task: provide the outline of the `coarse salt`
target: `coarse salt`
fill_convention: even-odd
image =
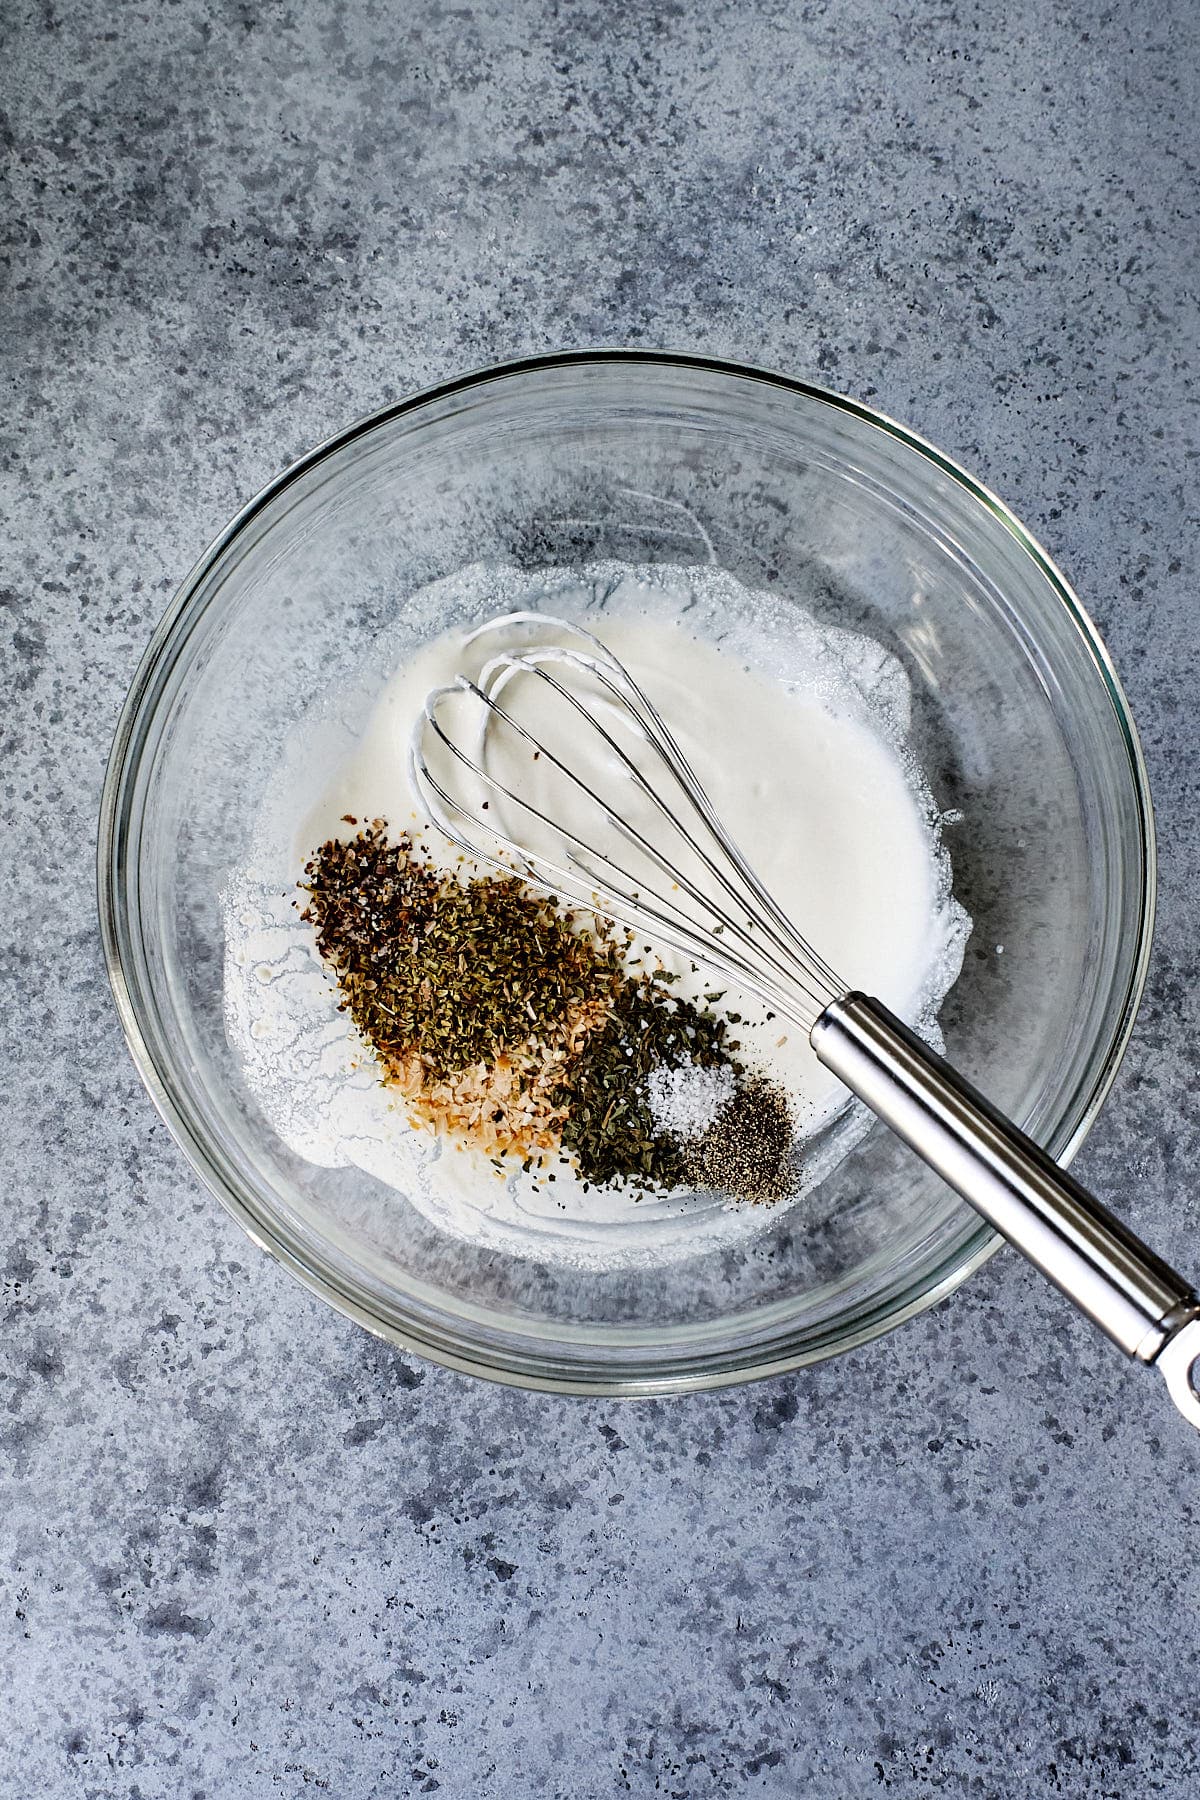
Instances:
[[[646,1078],[646,1098],[656,1129],[685,1144],[701,1139],[734,1095],[736,1081],[730,1067],[705,1068],[692,1061],[676,1067],[658,1066]]]

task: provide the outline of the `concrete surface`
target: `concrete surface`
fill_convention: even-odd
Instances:
[[[1196,1535],[1200,1452],[1151,1376],[1129,1368],[1007,1253],[937,1312],[838,1364],[757,1388],[634,1408],[494,1391],[390,1353],[291,1284],[199,1189],[138,1086],[109,1001],[93,922],[93,832],[102,768],[121,696],[154,621],[199,549],[244,498],[311,442],[394,395],[493,358],[574,342],[703,347],[815,376],[911,422],[1000,490],[1065,564],[1106,631],[1144,731],[1161,825],[1162,908],[1149,996],[1119,1087],[1079,1165],[1167,1253],[1198,1271],[1200,860],[1196,460],[1199,18],[1189,0],[1025,0],[1003,10],[958,0],[699,0],[669,5],[185,0],[169,5],[14,0],[0,72],[8,197],[0,772],[4,1327],[0,1347],[0,1792],[11,1797],[492,1796],[948,1794],[1193,1797],[1200,1789]]]

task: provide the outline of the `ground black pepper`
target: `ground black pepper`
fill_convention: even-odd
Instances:
[[[716,1188],[744,1201],[775,1203],[794,1191],[796,1180],[792,1155],[795,1135],[787,1093],[777,1084],[760,1075],[753,1075],[740,1086],[699,1143],[687,1147],[684,1157],[688,1175],[697,1186]]]

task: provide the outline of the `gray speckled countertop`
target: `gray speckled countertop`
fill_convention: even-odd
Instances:
[[[1193,1798],[1200,1790],[1196,1521],[1200,1450],[1149,1375],[1129,1368],[1009,1253],[933,1313],[836,1364],[751,1389],[627,1407],[495,1390],[394,1354],[293,1285],[199,1188],[138,1085],[109,1000],[94,924],[92,839],[103,764],[119,703],[153,623],[200,548],[243,500],[303,449],[367,409],[463,368],[572,341],[700,348],[794,370],[872,401],[950,450],[1004,495],[1061,560],[1106,632],[1143,729],[1161,827],[1161,913],[1149,993],[1121,1079],[1079,1166],[1167,1254],[1199,1273],[1200,637],[1195,494],[1200,18],[1190,0],[1028,0],[1000,11],[964,0],[701,0],[665,5],[187,0],[171,5],[17,0],[0,65],[12,272],[0,320],[6,358],[0,686],[3,1302],[0,1372],[0,1789],[6,1797],[491,1796],[960,1795]]]

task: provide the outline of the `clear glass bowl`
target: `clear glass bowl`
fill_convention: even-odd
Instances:
[[[915,691],[914,747],[941,806],[965,815],[949,836],[957,893],[975,922],[964,969],[942,1013],[950,1059],[1061,1160],[1077,1148],[1112,1081],[1141,994],[1153,915],[1153,829],[1145,769],[1126,701],[1098,635],[1061,575],[1016,519],[984,488],[913,434],[854,402],[774,374],[683,356],[600,351],[539,359],[468,377],[375,415],[313,452],[253,501],[200,560],[154,635],[120,718],[104,791],[99,846],[100,913],[111,980],[130,1048],[158,1108],[199,1174],[258,1242],[342,1311],[404,1347],[477,1375],[550,1389],[641,1394],[739,1381],[827,1357],[869,1339],[944,1296],[996,1247],[995,1234],[878,1126],[800,1207],[783,1212],[747,1244],[649,1271],[579,1271],[487,1251],[439,1232],[403,1197],[357,1169],[322,1169],[295,1157],[271,1130],[245,1088],[223,1024],[221,885],[246,854],[249,827],[288,728],[319,696],[313,650],[323,653],[325,682],[363,670],[371,642],[425,584],[479,558],[532,567],[593,561],[716,562],[787,609],[798,591],[823,620],[866,630],[902,659]]]

